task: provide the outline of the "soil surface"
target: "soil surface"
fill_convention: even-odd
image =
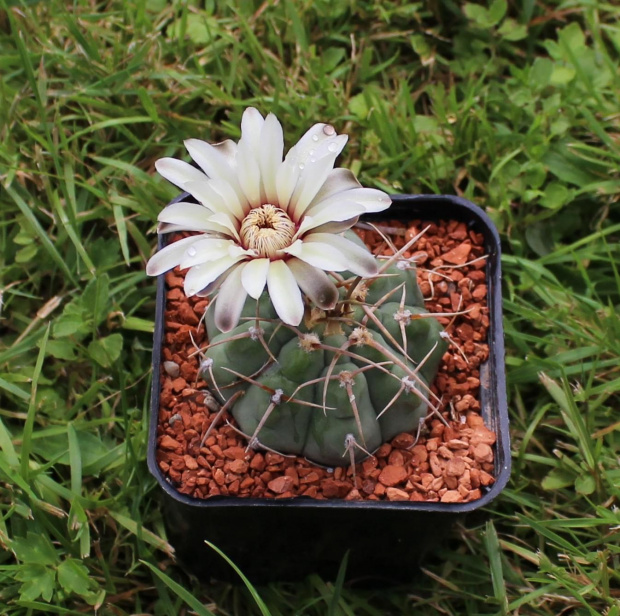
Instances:
[[[419,434],[403,433],[381,446],[373,455],[354,467],[323,468],[303,458],[249,449],[244,438],[236,431],[232,417],[226,414],[201,446],[203,438],[218,410],[217,402],[197,373],[201,357],[194,351],[208,343],[200,320],[208,304],[204,298],[187,298],[183,291],[183,273],[178,270],[166,274],[167,298],[164,341],[162,349],[161,392],[156,456],[160,468],[166,479],[181,493],[200,499],[218,495],[261,498],[287,498],[302,495],[319,499],[464,502],[478,499],[493,482],[495,434],[485,426],[479,411],[480,365],[488,358],[487,331],[489,325],[483,237],[456,221],[429,223],[414,221],[409,227],[398,221],[376,223],[388,240],[366,224],[355,230],[376,255],[393,255],[389,241],[398,249],[428,225],[428,230],[404,256],[416,260],[418,280],[428,312],[445,314],[437,318],[445,328],[450,344],[444,356],[432,389],[442,400],[440,411],[445,421],[430,417]]]

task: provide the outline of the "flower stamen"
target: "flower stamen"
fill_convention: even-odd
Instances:
[[[295,224],[283,210],[271,204],[265,204],[251,210],[242,222],[240,230],[240,236],[245,248],[256,251],[259,257],[273,258],[280,249],[290,246],[295,233]]]

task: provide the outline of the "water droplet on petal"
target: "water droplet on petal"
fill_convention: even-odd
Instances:
[[[196,294],[196,289],[192,288],[191,287],[188,291],[188,296],[190,296],[190,297]]]
[[[309,156],[313,156],[315,154],[315,150],[313,149],[312,148],[309,152]]]
[[[300,163],[299,165],[299,169],[302,170],[303,170],[305,166],[304,163]]]
[[[316,158],[312,157],[311,159],[310,157],[310,161],[311,163],[315,163],[316,162]]]
[[[197,252],[196,248],[193,246],[192,246],[188,248],[187,253],[190,257],[192,257],[196,256]]]
[[[333,153],[334,151],[335,153],[338,149],[338,147],[336,143],[330,143],[328,146],[328,150]]]
[[[334,127],[330,125],[326,125],[323,127],[323,131],[325,135],[330,136],[334,135],[336,132],[336,131]]]
[[[315,134],[312,136],[312,140],[316,142],[317,142],[319,138],[318,135]]]

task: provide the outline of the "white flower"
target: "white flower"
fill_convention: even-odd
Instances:
[[[283,129],[273,113],[264,118],[255,108],[247,108],[242,118],[239,144],[229,140],[215,145],[194,139],[185,140],[186,149],[201,170],[181,160],[166,158],[157,161],[156,168],[162,176],[193,196],[198,203],[180,202],[168,205],[159,215],[159,233],[191,231],[200,233],[166,246],[148,261],[147,274],[156,276],[177,266],[187,270],[184,288],[186,295],[207,295],[219,288],[215,308],[215,323],[222,332],[236,327],[247,296],[258,299],[266,285],[275,310],[284,323],[298,326],[304,314],[303,294],[326,311],[334,307],[338,298],[336,286],[326,272],[350,271],[359,276],[374,276],[378,269],[371,253],[339,235],[354,224],[362,213],[383,211],[391,204],[390,198],[382,191],[362,187],[349,169],[333,168],[335,160],[346,144],[347,135],[337,135],[333,126],[320,123],[309,129],[283,159]]]

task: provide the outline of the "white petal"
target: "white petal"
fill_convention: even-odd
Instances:
[[[237,241],[241,241],[238,232],[240,225],[238,220],[227,213],[221,212],[210,215],[208,220],[210,225],[213,227],[225,228],[228,234],[232,235]]]
[[[146,268],[147,275],[152,276],[157,276],[179,265],[184,254],[189,246],[197,242],[201,236],[191,236],[177,241],[166,246],[153,255],[148,262]]]
[[[351,228],[359,220],[359,216],[354,218],[348,219],[341,222],[329,222],[314,228],[312,230],[313,233],[318,233],[339,234]]]
[[[214,317],[216,327],[223,332],[227,332],[234,328],[238,323],[247,295],[241,283],[241,278],[242,266],[237,266],[228,276],[221,286],[216,300]]]
[[[313,204],[321,201],[333,195],[344,191],[363,187],[356,178],[354,174],[349,169],[341,168],[336,168],[331,171],[321,188],[313,200]]]
[[[190,182],[184,187],[195,196],[200,201],[206,205],[212,204],[211,210],[222,212],[229,212],[241,221],[245,217],[249,207],[245,199],[241,202],[236,191],[227,181],[217,178],[197,185]]]
[[[179,263],[182,269],[189,268],[210,261],[218,260],[228,255],[230,256],[227,248],[234,243],[230,240],[216,238],[204,238],[198,239],[194,238],[195,242],[186,249]]]
[[[315,154],[320,147],[331,142],[338,137],[334,127],[323,123],[319,123],[314,125],[304,134],[293,148],[291,148],[287,154],[286,159],[295,164],[304,163],[313,155]]]
[[[157,226],[157,233],[160,235],[175,232],[182,232],[187,230],[184,225],[176,225],[169,223],[164,223],[160,222]]]
[[[216,178],[228,182],[238,195],[239,199],[243,199],[243,194],[238,183],[236,169],[233,161],[228,154],[230,147],[223,148],[221,144],[214,146],[206,142],[196,139],[188,139],[184,143],[193,160],[200,166],[209,178]]]
[[[205,287],[196,293],[196,296],[201,297],[207,297],[213,293],[214,291],[218,289],[220,285],[224,282],[230,273],[232,268],[231,268],[216,278],[210,283]]]
[[[289,207],[293,220],[298,220],[315,197],[332,170],[336,159],[344,147],[348,138],[346,135],[341,135],[326,143],[322,143],[315,156],[310,156],[306,163],[293,193]]]
[[[237,143],[229,139],[219,143],[213,144],[212,143],[212,147],[226,159],[229,165],[233,168],[236,166],[236,162]]]
[[[227,248],[227,251],[230,257],[248,257],[255,258],[256,252],[250,249],[245,249],[234,242],[230,242]]]
[[[242,257],[234,259],[227,255],[224,257],[214,261],[210,261],[190,268],[185,277],[184,286],[185,293],[188,297],[194,295],[206,287],[239,261]]]
[[[277,260],[270,263],[267,279],[268,290],[271,301],[277,314],[284,323],[295,326],[301,322],[304,312],[304,306],[302,296],[294,275],[283,260]]]
[[[165,223],[169,223],[180,226],[185,230],[190,231],[210,231],[209,218],[213,216],[213,213],[202,205],[193,203],[181,202],[171,204],[165,207],[158,216],[158,221]]]
[[[326,271],[342,271],[350,269],[349,263],[343,254],[338,250],[329,244],[319,242],[309,243],[305,242],[294,243],[291,247],[282,250],[286,253],[296,257],[315,267],[319,268]]]
[[[327,250],[328,247],[337,252],[343,257],[347,264],[346,268],[357,275],[364,276],[375,276],[378,270],[377,262],[374,256],[364,247],[359,246],[351,241],[341,236],[324,233],[311,233],[304,237],[303,243],[303,247],[311,247],[320,246],[322,250]],[[307,260],[300,256],[303,260]]]
[[[339,296],[338,291],[334,283],[324,271],[295,258],[287,260],[287,265],[292,272],[300,288],[310,299],[314,303],[321,308],[327,310],[334,308]]]
[[[327,210],[337,210],[342,202],[355,203],[360,206],[359,214],[379,212],[388,208],[391,203],[390,197],[384,192],[376,189],[366,188],[355,188],[357,189],[348,190],[332,195],[320,201],[316,200],[306,209],[305,214],[312,216],[317,216],[319,212]]]
[[[253,259],[244,264],[241,276],[241,281],[246,292],[254,299],[258,299],[263,292],[266,282],[270,261],[265,257],[260,259]]]
[[[298,256],[301,252],[303,248],[303,243],[300,239],[296,239],[290,246],[284,249],[280,250],[277,254],[288,254],[294,256]]]
[[[200,182],[207,179],[202,171],[183,161],[172,158],[163,158],[155,162],[155,167],[159,174],[166,179],[180,188],[184,188],[184,184],[188,182]]]
[[[298,164],[294,164],[289,161],[285,160],[279,166],[276,172],[276,181],[277,203],[280,208],[288,212],[289,203],[296,186],[298,180],[300,176],[301,170]]]
[[[278,204],[278,197],[276,179],[276,175],[279,167],[282,161],[284,144],[283,130],[280,123],[274,114],[270,113],[266,118],[261,131],[260,140],[260,145],[262,152],[258,157],[261,174],[261,178],[267,202],[274,204]]]
[[[253,153],[256,159],[260,155],[261,143],[261,132],[265,121],[261,113],[256,108],[250,107],[243,112],[241,123],[241,138],[238,146],[243,146]]]
[[[237,156],[238,182],[242,192],[249,203],[254,207],[261,205],[261,176],[258,161],[253,152],[248,147],[244,147],[240,141]]]
[[[183,142],[191,157],[201,168],[209,178],[221,177],[225,178],[234,174],[234,170],[230,163],[229,158],[224,155],[218,148],[204,141],[197,139],[188,139]]]
[[[364,207],[359,204],[347,202],[339,204],[338,207],[326,208],[314,215],[305,215],[296,233],[296,237],[301,237],[310,230],[314,229],[330,222],[339,222],[357,217],[365,212]]]
[[[236,159],[237,163],[237,176],[240,188],[251,205],[255,207],[261,204],[261,178],[259,164],[259,159],[261,155],[261,133],[265,121],[257,109],[250,107],[244,111],[241,123],[241,138],[238,144]]]
[[[205,175],[203,180],[199,182],[188,182],[184,185],[184,189],[186,190],[198,201],[213,212],[226,211],[227,209],[225,204],[220,194],[213,190],[212,184],[212,180],[208,180]]]

